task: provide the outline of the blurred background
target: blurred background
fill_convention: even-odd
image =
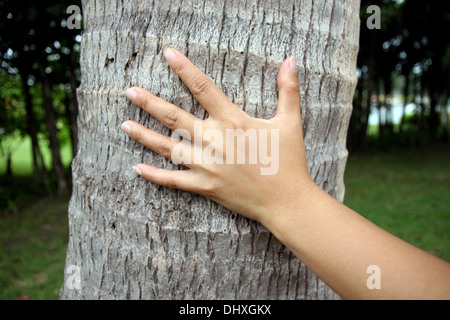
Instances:
[[[435,255],[450,262],[450,95],[450,13],[448,1],[390,0],[363,0],[361,4],[361,33],[357,72],[358,82],[354,98],[354,107],[348,133],[348,147],[350,154],[345,175],[346,191],[346,204],[386,230]],[[67,206],[70,198],[71,184],[70,164],[77,150],[77,135],[76,120],[78,109],[75,92],[80,80],[79,60],[81,29],[68,29],[67,1],[54,0],[24,1],[0,1],[0,299],[56,299],[63,280],[65,254],[68,238]],[[381,29],[369,29],[366,23],[374,13],[366,10],[371,4],[380,7]],[[80,1],[71,0],[69,4],[81,6]]]

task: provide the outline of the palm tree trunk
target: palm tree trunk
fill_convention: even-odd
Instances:
[[[132,170],[133,165],[142,162],[166,168],[178,167],[126,137],[120,129],[121,122],[128,119],[135,120],[155,130],[169,135],[168,129],[132,104],[125,98],[125,89],[138,85],[202,118],[206,113],[166,64],[162,54],[164,48],[172,46],[183,52],[201,69],[213,79],[229,98],[251,115],[267,119],[274,115],[277,103],[276,84],[278,69],[285,58],[294,54],[298,60],[302,87],[304,132],[311,175],[320,186],[342,202],[344,195],[343,175],[347,157],[346,136],[356,81],[356,61],[359,33],[359,1],[237,1],[224,0],[195,2],[187,1],[108,1],[84,0],[83,4],[84,24],[81,58],[82,81],[78,90],[79,112],[79,149],[73,164],[73,194],[69,205],[70,237],[67,253],[66,268],[72,265],[80,269],[80,289],[62,288],[60,298],[68,299],[336,299],[336,294],[328,287],[261,225],[240,216],[198,195],[153,185],[136,177]],[[65,280],[70,280],[71,273],[66,273]]]

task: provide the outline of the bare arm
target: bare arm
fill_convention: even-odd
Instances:
[[[132,101],[166,125],[189,139],[184,142],[177,141],[150,130],[133,121],[126,121],[121,127],[131,137],[167,158],[176,158],[189,170],[173,171],[160,169],[144,164],[139,164],[134,168],[138,174],[153,183],[201,194],[242,215],[260,222],[269,230],[314,272],[343,298],[358,299],[407,299],[412,298],[437,299],[450,299],[450,264],[443,261],[389,234],[330,196],[314,184],[309,175],[306,162],[300,112],[300,98],[295,59],[289,58],[282,63],[278,76],[279,100],[276,116],[270,120],[256,119],[249,116],[227,99],[217,86],[177,50],[166,50],[165,55],[170,66],[176,72],[207,111],[210,118],[202,120],[140,88],[132,88],[126,93]],[[217,139],[238,128],[246,132],[268,132],[267,141],[276,142],[269,147],[271,155],[278,154],[269,166],[261,161],[236,165],[225,161],[230,153],[237,153],[237,149],[227,149],[226,139]],[[366,283],[369,276],[367,268],[373,265],[379,267],[381,284],[381,289],[369,289]],[[212,151],[212,159],[197,161],[196,155],[206,150]],[[196,137],[198,127],[212,134],[208,137]],[[247,147],[245,159],[251,159],[251,149]]]
[[[268,229],[314,272],[344,299],[450,299],[450,264],[431,255],[419,249],[383,230],[336,200],[317,187],[311,191],[306,199],[300,204],[302,209],[288,208],[272,222],[268,223]],[[366,273],[369,266],[380,268],[373,273],[378,272],[379,289],[368,286],[367,282],[372,273]]]

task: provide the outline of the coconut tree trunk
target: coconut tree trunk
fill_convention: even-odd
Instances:
[[[268,119],[274,115],[277,103],[276,85],[278,69],[285,58],[292,55],[297,57],[302,90],[305,141],[311,175],[319,185],[342,202],[344,195],[343,175],[347,158],[346,135],[356,81],[356,61],[359,31],[359,0],[341,1],[233,1],[227,0],[205,1],[109,1],[87,0],[83,2],[84,24],[81,58],[82,81],[78,90],[79,112],[79,151],[73,163],[73,193],[69,208],[70,236],[65,265],[78,267],[81,282],[79,289],[64,285],[59,296],[64,299],[335,299],[336,295],[260,224],[242,217],[198,195],[157,186],[135,176],[132,165],[142,162],[165,168],[178,168],[174,164],[131,140],[121,132],[120,124],[129,118],[168,135],[168,129],[126,99],[125,90],[132,86],[140,86],[200,117],[206,117],[206,113],[164,61],[162,51],[170,45],[183,52],[219,86],[230,99],[252,116]],[[75,275],[67,271],[65,284]]]

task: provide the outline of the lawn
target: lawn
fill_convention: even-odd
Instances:
[[[11,299],[56,299],[63,282],[63,274],[68,236],[67,207],[68,197],[56,198],[49,198],[45,197],[34,201],[14,213],[0,215],[0,300]]]
[[[358,155],[350,155],[345,175],[346,195],[344,203],[379,226],[410,243],[443,259],[450,262],[450,148],[446,145],[435,145],[418,149],[400,150],[395,152]]]
[[[12,166],[12,171],[14,175],[23,176],[27,176],[32,173],[33,167],[31,152],[31,140],[28,136],[24,138],[18,137],[9,138],[8,144],[11,146],[12,156],[11,162]],[[42,135],[40,138],[40,145],[46,167],[50,168],[52,163],[50,151],[47,140]],[[72,152],[70,143],[66,143],[62,145],[60,150],[61,154],[61,160],[64,166],[68,167],[72,159]],[[4,152],[0,152],[0,176],[5,174],[6,170],[6,164],[7,160]]]
[[[448,167],[450,156],[450,147],[434,146],[391,153],[358,154],[350,155],[345,176],[346,190],[346,204],[376,224],[407,241],[450,262],[450,173]],[[14,194],[16,205],[9,205],[6,211],[4,204],[0,202],[0,299],[57,299],[63,280],[64,262],[68,236],[67,207],[69,196],[54,198],[47,197],[33,187],[30,178],[19,176],[10,181],[0,175],[0,189],[3,194]],[[13,164],[16,172],[24,173],[25,169]]]

